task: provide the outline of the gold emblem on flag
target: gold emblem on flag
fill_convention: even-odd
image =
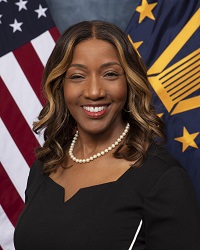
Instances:
[[[191,97],[186,99],[189,95],[196,91],[200,89],[200,48],[194,51],[181,60],[170,67],[166,69],[165,68],[174,57],[187,42],[197,30],[200,25],[200,8],[197,11],[183,28],[180,32],[171,43],[160,56],[157,60],[151,67],[148,71],[148,78],[152,86],[159,97],[163,103],[167,110],[172,115],[187,111],[196,108],[200,108],[200,96]]]

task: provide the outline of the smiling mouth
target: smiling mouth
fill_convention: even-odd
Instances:
[[[108,105],[104,105],[104,106],[93,107],[89,106],[83,106],[83,109],[87,111],[92,113],[96,113],[100,112],[104,110],[108,107]]]
[[[106,114],[108,110],[108,107],[111,105],[104,105],[100,106],[82,106],[84,112],[88,117],[95,118],[99,118],[104,117],[105,113]]]

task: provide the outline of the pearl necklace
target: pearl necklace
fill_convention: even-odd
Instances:
[[[78,137],[78,130],[77,130],[73,139],[70,146],[69,151],[69,155],[72,160],[77,163],[87,163],[104,155],[116,147],[124,138],[128,132],[130,127],[130,125],[128,122],[125,128],[125,129],[118,139],[110,146],[104,150],[88,158],[84,159],[77,159],[73,154],[74,147]]]

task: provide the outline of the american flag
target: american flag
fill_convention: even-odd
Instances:
[[[0,249],[9,250],[14,249],[13,238],[14,228],[17,222],[18,216],[24,205],[24,193],[30,166],[32,165],[35,159],[34,150],[37,146],[43,142],[43,138],[35,135],[32,131],[32,123],[37,117],[45,101],[41,93],[41,78],[44,67],[59,35],[57,28],[51,18],[50,12],[46,3],[44,0],[0,0]]]

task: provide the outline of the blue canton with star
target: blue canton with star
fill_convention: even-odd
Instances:
[[[51,18],[49,10],[44,0],[26,0],[28,1],[20,0],[13,1],[5,0],[0,0],[0,34],[1,40],[0,53],[0,57],[7,53],[14,50],[33,39],[48,29],[50,29],[55,26]],[[15,12],[13,16],[13,8]]]

